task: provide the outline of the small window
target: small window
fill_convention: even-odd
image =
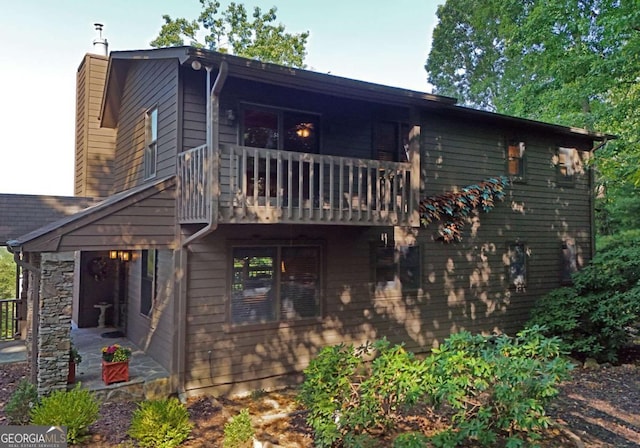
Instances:
[[[561,255],[561,276],[560,280],[562,285],[569,285],[573,284],[572,275],[578,271],[578,263],[575,239],[569,238],[563,241]]]
[[[508,174],[513,180],[520,181],[524,180],[525,174],[525,142],[510,142],[508,145],[507,161],[508,159]]]
[[[399,162],[407,162],[409,159],[409,141],[410,127],[408,124],[393,122],[380,122],[375,124],[374,135],[374,156],[377,160]]]
[[[527,249],[524,243],[518,242],[513,243],[509,243],[508,247],[507,260],[508,278],[510,287],[518,291],[525,291],[527,282],[527,265],[526,261],[527,255]]]
[[[146,316],[150,316],[156,298],[157,288],[157,250],[146,250],[142,251],[141,264],[141,286],[140,313]]]
[[[375,282],[377,288],[402,288],[402,290],[418,290],[421,286],[420,251],[419,246],[401,246],[397,247],[389,246],[379,246],[375,245]]]
[[[317,246],[274,246],[270,247],[233,247],[233,257],[230,317],[233,324],[284,322],[316,317],[320,316],[320,293],[321,289],[320,266],[321,248]]]
[[[144,164],[144,178],[147,179],[156,176],[157,151],[158,123],[158,112],[157,108],[153,108],[145,113],[145,141]]]
[[[568,186],[572,186],[575,181],[576,175],[583,173],[583,167],[579,152],[576,148],[558,147],[557,162],[558,180],[561,185]]]

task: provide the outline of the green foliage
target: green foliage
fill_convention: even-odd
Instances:
[[[31,410],[31,424],[35,425],[52,426],[67,426],[67,441],[71,444],[77,444],[83,441],[88,435],[88,427],[98,419],[99,413],[99,405],[92,393],[85,389],[82,390],[79,383],[75,388],[67,392],[62,390],[55,391],[48,396],[43,398],[40,403]]]
[[[14,298],[16,293],[16,265],[13,259],[13,255],[4,249],[0,249],[0,299]]]
[[[190,434],[192,427],[186,407],[175,398],[155,400],[141,402],[133,414],[131,424],[128,433],[141,447],[168,448],[179,446]]]
[[[29,381],[25,379],[22,379],[8,401],[5,407],[5,413],[10,424],[17,425],[25,425],[29,423],[30,419],[30,413],[33,408],[39,404],[39,400],[38,396],[37,387]]]
[[[306,44],[310,32],[296,34],[286,33],[283,24],[275,24],[277,8],[273,7],[264,13],[259,7],[255,7],[250,19],[244,4],[231,2],[225,11],[220,11],[220,1],[200,0],[202,11],[197,20],[190,21],[183,18],[172,19],[168,14],[163,16],[164,23],[158,36],[149,44],[153,47],[183,46],[186,38],[191,46],[203,47],[225,53],[230,52],[239,56],[300,68],[304,68],[304,59],[306,55]],[[206,31],[205,44],[198,42],[197,35],[202,26]]]
[[[474,210],[479,209],[486,213],[494,208],[496,200],[504,200],[504,190],[509,184],[509,179],[503,175],[495,178],[491,178],[476,184],[465,187],[460,191],[447,193],[428,197],[420,201],[419,207],[421,223],[424,227],[436,219],[445,221],[439,232],[441,239],[446,242],[461,241],[461,232],[466,218],[470,216]]]
[[[394,439],[393,448],[423,448],[428,446],[429,439],[423,434],[414,432],[410,432],[408,433],[400,434]]]
[[[252,441],[254,431],[248,409],[242,409],[237,416],[231,418],[224,426],[224,435],[223,448],[243,448],[253,446]]]
[[[345,447],[364,445],[367,433],[374,429],[386,430],[392,427],[396,413],[403,407],[414,404],[424,397],[430,381],[425,365],[400,346],[391,347],[388,341],[383,339],[372,344],[359,347],[340,345],[324,348],[305,371],[305,380],[301,388],[300,400],[309,411],[307,421],[314,430],[316,446],[329,447],[340,440]]]
[[[632,231],[603,239],[602,246],[588,266],[573,275],[574,285],[552,291],[537,301],[531,315],[530,324],[546,326],[545,334],[558,336],[562,339],[563,349],[580,358],[591,357],[601,361],[616,362],[618,350],[626,343],[628,336],[624,328],[640,319],[640,232]]]
[[[492,446],[500,435],[507,435],[511,447],[536,437],[535,431],[548,425],[549,421],[543,408],[558,392],[556,385],[568,376],[571,366],[561,355],[559,339],[544,337],[537,326],[518,332],[516,338],[503,335],[489,337],[462,332],[451,336],[438,348],[433,350],[433,355],[428,359],[431,373],[436,380],[434,396],[437,404],[447,403],[454,411],[452,428],[435,436],[433,442],[438,446],[449,447],[456,446],[466,440],[475,440],[483,446]]]
[[[488,337],[463,332],[450,337],[426,359],[420,361],[400,346],[391,347],[388,341],[382,340],[358,348],[342,345],[324,348],[305,371],[305,380],[301,388],[300,399],[308,410],[307,421],[314,431],[316,447],[355,447],[376,446],[376,439],[371,435],[392,429],[396,413],[416,404],[442,406],[446,404],[453,412],[452,427],[431,438],[437,447],[454,447],[468,440],[490,447],[500,437],[507,436],[510,446],[519,446],[536,438],[536,431],[549,424],[543,408],[557,393],[557,384],[567,377],[571,366],[560,354],[559,340],[542,336],[540,327],[521,331],[515,338],[504,335]],[[414,432],[396,437],[393,447],[421,447],[427,445],[425,436]]]

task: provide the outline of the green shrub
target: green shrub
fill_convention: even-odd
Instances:
[[[133,414],[131,424],[128,433],[141,447],[170,448],[180,445],[190,434],[192,427],[186,407],[175,398],[155,400],[141,402]]]
[[[300,400],[309,411],[306,422],[314,429],[315,436],[314,440],[317,447],[329,447],[339,441],[346,447],[363,445],[368,432],[374,429],[387,429],[392,426],[396,414],[400,408],[413,404],[425,396],[428,391],[430,382],[425,364],[416,360],[413,354],[408,352],[401,346],[390,347],[389,341],[381,340],[372,344],[359,347],[340,345],[324,348],[305,371],[305,380],[301,387]],[[373,355],[371,362],[366,361]]]
[[[509,446],[522,446],[526,440],[536,438],[535,431],[547,426],[549,422],[543,407],[558,393],[557,384],[567,377],[572,365],[561,356],[558,338],[548,338],[542,335],[540,328],[535,327],[520,332],[515,338],[504,335],[490,337],[462,332],[449,337],[427,360],[432,375],[436,382],[435,395],[436,404],[447,404],[453,409],[452,427],[432,438],[436,446],[449,447],[457,446],[466,440],[475,440],[483,446],[494,446],[498,436],[508,436]]]
[[[224,426],[224,435],[223,448],[238,448],[253,447],[252,440],[254,433],[248,409],[244,409],[236,416],[231,418]]]
[[[640,319],[640,234],[635,231],[604,239],[601,248],[589,265],[573,275],[574,285],[553,291],[539,299],[532,311],[529,326],[537,325],[546,327],[545,334],[549,336],[558,336],[562,341],[562,348],[579,358],[591,357],[601,361],[616,362],[618,350],[628,342],[628,335],[625,328]]]
[[[55,391],[48,396],[43,398],[40,404],[33,408],[31,412],[31,424],[35,425],[54,426],[67,426],[67,441],[71,444],[77,444],[83,441],[88,434],[88,427],[98,419],[99,413],[99,403],[94,397],[92,393],[85,389],[82,390],[79,383],[75,388],[67,392],[62,390]]]
[[[393,448],[423,448],[428,446],[429,439],[425,435],[421,433],[413,432],[401,434],[394,439]]]
[[[33,408],[38,405],[39,401],[37,387],[29,381],[23,378],[19,383],[16,389],[11,396],[5,407],[5,413],[10,424],[15,425],[25,425],[29,423],[30,419],[30,413]]]

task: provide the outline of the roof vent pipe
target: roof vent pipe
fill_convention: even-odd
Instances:
[[[106,38],[103,38],[102,34],[103,24],[99,23],[95,23],[94,26],[99,35],[98,38],[93,41],[93,49],[94,49],[93,53],[104,56],[108,56],[108,43]]]

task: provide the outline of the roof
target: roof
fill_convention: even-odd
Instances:
[[[136,61],[174,59],[181,65],[190,66],[196,60],[201,66],[214,68],[214,74],[225,60],[228,65],[228,76],[325,94],[333,96],[411,107],[441,112],[467,119],[489,120],[497,123],[536,128],[557,134],[576,136],[598,141],[603,141],[615,138],[614,136],[572,127],[563,126],[503,115],[456,105],[456,99],[449,97],[350,79],[329,74],[321,73],[254,60],[194,47],[184,46],[154,49],[111,52],[110,56],[101,114],[102,125],[108,127],[117,127],[120,102],[129,65]]]
[[[6,245],[6,241],[10,240],[41,227],[49,223],[74,214],[83,209],[98,203],[99,199],[80,197],[16,194],[0,194],[0,246]]]
[[[95,204],[81,210],[74,214],[62,218],[56,221],[49,222],[31,231],[14,238],[9,239],[6,244],[14,248],[20,248],[27,244],[42,241],[48,241],[53,240],[64,234],[86,225],[125,207],[135,203],[157,192],[175,185],[175,176],[169,176],[150,183],[146,183],[122,192],[113,195]]]

